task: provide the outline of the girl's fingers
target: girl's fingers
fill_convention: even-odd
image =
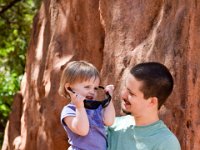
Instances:
[[[114,89],[114,85],[108,85],[105,87],[105,91],[108,92],[110,92],[108,93],[112,96]]]

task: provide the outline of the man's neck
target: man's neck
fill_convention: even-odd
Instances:
[[[143,117],[145,116],[135,116],[134,120],[135,118],[135,122],[136,126],[146,126],[151,124],[154,123],[159,120],[159,119],[158,115],[150,116],[149,115],[147,116]]]

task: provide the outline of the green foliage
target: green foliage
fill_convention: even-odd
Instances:
[[[25,55],[29,40],[33,17],[36,11],[39,4],[39,0],[0,0],[0,58],[0,147],[2,144],[4,131],[9,114],[11,110],[11,106],[13,99],[14,94],[20,89],[20,83],[23,73],[24,75],[25,61]],[[10,2],[15,2],[14,4]]]

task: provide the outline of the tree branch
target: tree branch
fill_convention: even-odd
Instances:
[[[1,15],[6,11],[16,4],[16,3],[22,1],[20,0],[14,0],[12,1],[7,5],[3,7],[0,11],[0,15]]]

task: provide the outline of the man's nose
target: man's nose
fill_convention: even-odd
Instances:
[[[126,89],[123,89],[121,92],[121,97],[123,98],[127,98],[127,93],[128,93]]]

